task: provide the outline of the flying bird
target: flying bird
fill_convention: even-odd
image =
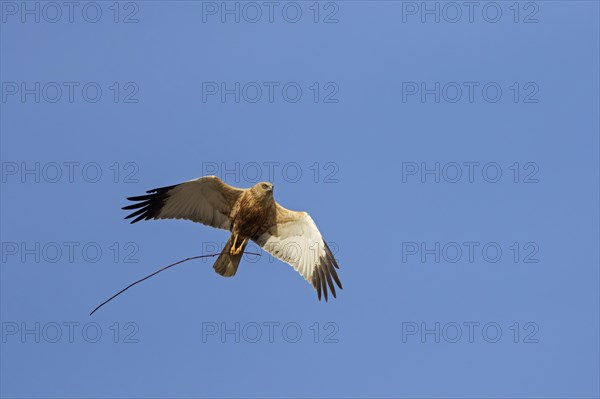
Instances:
[[[228,185],[215,176],[207,176],[175,185],[149,190],[146,195],[126,198],[137,203],[123,207],[124,210],[136,210],[124,219],[134,218],[130,223],[135,223],[141,220],[160,219],[184,219],[221,229],[229,230],[231,234],[221,253],[213,265],[214,271],[227,278],[235,275],[247,244],[251,240],[279,259],[289,264],[314,287],[320,301],[322,295],[328,300],[328,288],[336,298],[335,283],[341,290],[342,286],[336,270],[339,266],[309,213],[289,210],[278,204],[273,197],[273,183],[261,182],[248,189],[241,189]]]

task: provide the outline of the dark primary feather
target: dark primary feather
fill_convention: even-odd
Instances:
[[[158,216],[168,196],[168,192],[179,185],[173,185],[165,187],[153,189],[147,191],[148,195],[130,197],[126,198],[131,201],[137,201],[137,203],[123,207],[122,210],[129,210],[138,209],[134,212],[125,217],[125,219],[136,217],[131,223],[135,223],[141,220],[147,220],[155,218]]]
[[[336,293],[333,281],[334,281],[340,289],[343,289],[341,282],[335,269],[339,267],[337,263],[325,241],[323,241],[325,245],[325,251],[326,255],[320,259],[320,263],[316,267],[313,273],[312,280],[312,285],[316,288],[319,300],[321,300],[322,293],[325,298],[325,301],[328,301],[328,285],[334,298],[336,298]]]

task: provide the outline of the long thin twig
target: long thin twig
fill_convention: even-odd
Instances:
[[[172,267],[185,262],[191,260],[202,258],[213,257],[221,254],[210,254],[208,255],[203,255],[192,257],[187,258],[171,264],[158,270],[147,276],[143,278],[132,283],[96,307],[90,314],[91,317],[96,311],[107,303],[121,294],[133,286],[161,272]],[[258,253],[246,252],[245,254],[261,256],[262,255]]]

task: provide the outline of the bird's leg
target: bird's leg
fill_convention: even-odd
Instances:
[[[235,254],[233,255],[238,255],[244,249],[244,245],[246,245],[246,241],[249,239],[245,238],[244,239],[238,248],[238,249],[235,250]]]
[[[237,255],[242,252],[243,249],[247,241],[247,239],[244,239],[242,242],[234,252],[234,255]]]
[[[232,245],[230,249],[230,255],[233,256],[236,254],[235,246],[237,241],[237,234],[234,233],[233,236],[233,241]]]

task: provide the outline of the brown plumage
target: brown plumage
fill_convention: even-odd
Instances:
[[[335,298],[335,285],[342,289],[341,282],[337,274],[338,265],[311,217],[307,213],[288,210],[279,205],[273,198],[273,184],[266,182],[261,182],[248,189],[240,189],[227,185],[215,176],[208,176],[180,184],[147,191],[148,195],[127,198],[137,203],[122,208],[126,210],[137,210],[125,218],[135,218],[131,224],[141,220],[158,219],[184,219],[231,231],[231,235],[213,267],[218,274],[227,277],[235,275],[249,239],[276,257],[289,264],[305,278],[317,290],[319,301],[322,295],[328,300],[328,287]]]

